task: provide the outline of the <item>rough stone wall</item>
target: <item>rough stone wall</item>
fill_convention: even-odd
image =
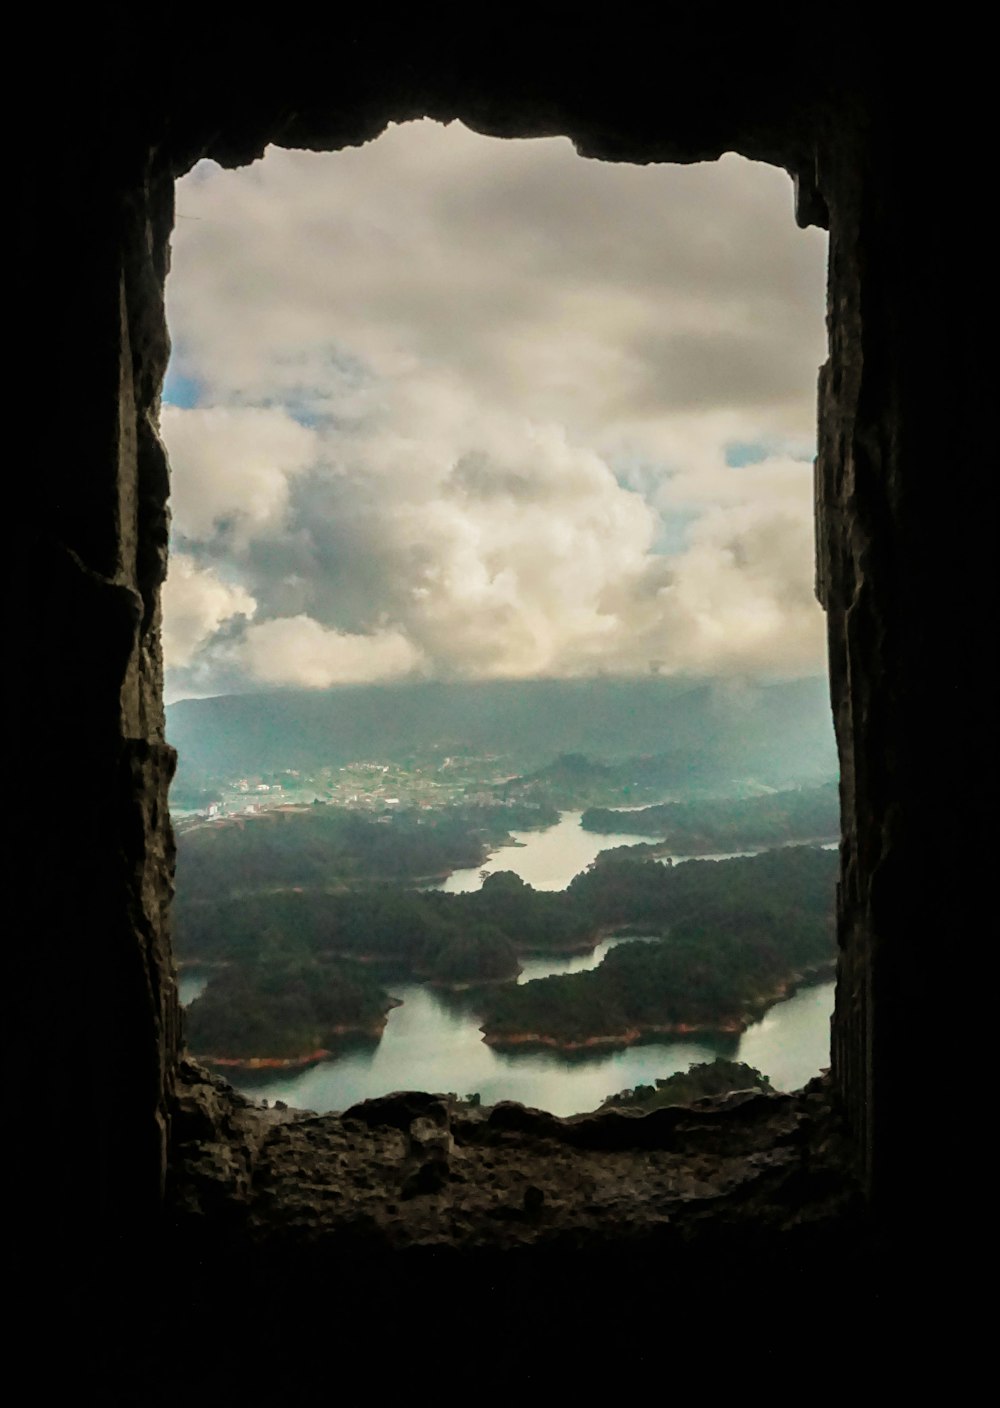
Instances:
[[[913,1015],[928,1010],[942,936],[962,936],[972,911],[971,890],[927,885],[929,847],[939,876],[960,875],[975,797],[966,741],[985,717],[974,666],[976,594],[986,584],[985,515],[975,514],[971,393],[976,341],[964,322],[977,265],[955,227],[951,203],[926,196],[927,173],[942,156],[973,174],[942,93],[948,70],[936,35],[934,103],[919,84],[925,68],[894,64],[894,49],[806,14],[767,21],[664,8],[662,16],[520,26],[506,11],[476,29],[406,20],[388,32],[352,18],[292,34],[239,33],[207,12],[182,49],[139,13],[44,40],[47,106],[37,142],[23,155],[17,349],[29,371],[18,412],[30,435],[13,480],[22,500],[9,553],[12,652],[22,668],[11,735],[18,822],[12,883],[31,895],[29,923],[14,945],[15,1048],[33,1055],[18,1128],[32,1157],[21,1170],[31,1205],[44,1210],[28,1234],[64,1262],[141,1242],[160,1205],[180,1034],[167,928],[173,850],[165,799],[173,758],[163,738],[157,622],[166,546],[167,466],[156,431],[157,396],[169,349],[161,304],[172,212],[171,180],[206,153],[229,165],[251,160],[270,141],[328,149],[374,137],[387,121],[427,114],[502,135],[568,133],[584,154],[615,160],[697,160],[731,149],[786,166],[798,176],[802,218],[831,221],[830,360],[821,377],[821,447],[818,467],[819,587],[829,613],[833,701],[842,755],[845,838],[840,904],[842,955],[833,1067],[869,1183],[895,1189],[911,1177],[916,1105],[906,1051]]]
[[[859,920],[863,912],[865,883],[860,859],[859,790],[864,791],[864,779],[857,774],[864,765],[852,699],[852,673],[847,653],[848,622],[853,626],[866,611],[860,580],[866,545],[856,518],[856,468],[853,452],[863,370],[861,296],[856,258],[862,175],[857,131],[826,135],[822,157],[829,213],[828,326],[830,356],[819,372],[815,515],[816,533],[817,595],[827,613],[831,691],[841,768],[842,861],[838,895],[839,961],[836,1008],[831,1035],[833,1076],[845,1101],[857,1142],[857,1158],[863,1168],[868,1164],[871,1146],[871,988],[865,929]]]
[[[927,1101],[936,1079],[920,1046],[920,1033],[953,1015],[951,983],[965,984],[970,972],[965,944],[980,926],[987,866],[980,859],[992,836],[987,780],[994,755],[989,701],[978,664],[991,633],[990,515],[974,507],[973,487],[983,483],[973,435],[984,379],[978,306],[983,265],[976,238],[943,191],[933,200],[923,198],[945,170],[949,192],[972,181],[973,151],[948,139],[949,125],[964,110],[945,82],[929,107],[923,70],[901,68],[886,79],[874,64],[864,104],[857,96],[819,133],[819,179],[830,215],[829,360],[820,375],[817,487],[818,592],[827,610],[831,687],[841,764],[843,845],[838,907],[841,953],[833,1034],[833,1069],[854,1137],[857,1161],[885,1219],[902,1228],[935,1193],[936,1156],[926,1147]]]
[[[17,829],[8,894],[28,898],[13,945],[11,1032],[20,1067],[16,1129],[30,1157],[22,1209],[38,1272],[45,1279],[92,1261],[104,1246],[137,1251],[157,1223],[167,1155],[168,1118],[179,1040],[177,995],[166,929],[174,855],[166,798],[175,758],[164,740],[158,593],[166,568],[168,472],[156,427],[159,387],[169,354],[162,303],[164,243],[152,231],[169,227],[170,183],[147,183],[142,165],[118,149],[106,156],[65,151],[24,193],[28,206],[18,292],[30,306],[18,351],[36,371],[18,406],[30,435],[14,481],[20,503],[12,520],[8,595],[11,655],[19,664],[8,695],[16,710],[9,734]]]
[[[763,1362],[783,1375],[813,1361],[833,1315],[849,1293],[857,1317],[885,1289],[864,1196],[844,1174],[844,1134],[823,1079],[794,1096],[740,1092],[646,1115],[607,1111],[566,1120],[510,1102],[473,1110],[437,1096],[409,1092],[363,1102],[339,1116],[254,1106],[192,1063],[185,1063],[176,1119],[177,1141],[168,1202],[169,1245],[182,1281],[183,1325],[211,1326],[211,1334],[188,1334],[175,1381],[186,1402],[191,1383],[213,1386],[206,1402],[235,1398],[234,1366],[219,1345],[243,1345],[248,1314],[265,1317],[267,1347],[252,1360],[249,1402],[276,1371],[275,1397],[282,1402],[291,1375],[324,1391],[355,1371],[473,1385],[486,1402],[593,1401],[639,1389],[650,1376],[668,1375],[673,1390],[718,1388],[728,1360],[738,1378]],[[294,1362],[269,1347],[302,1346]]]

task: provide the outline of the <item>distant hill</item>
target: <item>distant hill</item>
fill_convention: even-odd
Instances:
[[[209,778],[294,768],[306,770],[363,759],[401,761],[447,755],[494,755],[519,772],[547,765],[560,755],[575,753],[602,764],[646,756],[671,759],[670,771],[699,785],[714,778],[751,778],[771,784],[829,779],[837,768],[826,680],[806,679],[739,690],[709,682],[657,678],[599,679],[411,683],[344,687],[321,691],[282,691],[181,701],[168,708],[168,738],[179,751],[179,777],[188,787]]]
[[[779,846],[794,842],[826,841],[840,835],[839,791],[835,781],[816,787],[777,791],[745,798],[684,801],[631,809],[591,808],[584,811],[580,822],[585,830],[603,834],[630,834],[662,837],[680,855],[713,854],[730,847]]]

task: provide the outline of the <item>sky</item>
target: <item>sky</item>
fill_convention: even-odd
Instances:
[[[270,149],[261,161],[231,172],[204,161],[179,183],[167,308],[173,351],[163,398],[162,429],[172,465],[172,554],[163,600],[168,699],[267,688],[417,678],[484,678],[656,673],[763,678],[815,674],[825,669],[824,619],[813,595],[812,461],[815,443],[817,368],[825,358],[825,234],[796,228],[788,174],[732,155],[696,166],[607,164],[578,157],[567,139],[500,140],[426,121],[390,127],[376,142],[328,155]]]

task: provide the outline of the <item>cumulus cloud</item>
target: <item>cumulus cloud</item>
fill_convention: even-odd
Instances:
[[[315,687],[397,678],[415,671],[419,658],[412,645],[398,632],[383,630],[369,636],[349,634],[327,629],[307,615],[291,618],[278,618],[250,626],[234,652],[249,668],[254,678],[267,684]]]
[[[256,601],[241,585],[224,582],[212,568],[199,568],[191,556],[180,551],[171,555],[168,577],[163,589],[163,647],[172,667],[180,669],[191,665],[200,648],[217,633],[220,627],[236,616],[252,617],[256,609]]]
[[[182,183],[168,309],[175,346],[173,373],[198,389],[195,408],[165,407],[164,430],[174,467],[175,535],[193,564],[219,582],[239,581],[256,608],[249,626],[232,613],[169,664],[196,661],[200,688],[383,678],[410,673],[487,676],[647,670],[786,673],[823,668],[823,621],[812,596],[811,457],[817,364],[823,359],[824,237],[795,229],[786,175],[733,157],[699,167],[628,167],[582,161],[564,139],[503,143],[428,122],[393,129],[370,146],[333,155],[278,152],[237,173],[203,164]],[[733,469],[726,453],[737,442],[750,462]]]
[[[279,524],[286,506],[290,479],[308,467],[316,457],[316,434],[292,418],[283,408],[215,406],[201,409],[182,409],[168,405],[162,411],[162,428],[170,448],[172,475],[172,507],[175,530],[190,539],[204,539],[223,529],[245,539]]]

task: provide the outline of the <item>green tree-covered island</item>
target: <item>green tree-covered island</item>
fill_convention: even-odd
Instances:
[[[600,1109],[633,1109],[641,1111],[691,1103],[697,1100],[723,1095],[740,1090],[757,1090],[768,1093],[773,1089],[769,1077],[745,1063],[720,1057],[711,1062],[692,1064],[687,1071],[679,1071],[666,1078],[657,1079],[654,1085],[641,1085],[608,1096],[601,1103]]]
[[[292,958],[278,958],[233,965],[217,973],[187,1013],[187,1036],[190,1047],[213,1065],[246,1070],[295,1067],[323,1060],[341,1050],[350,1038],[377,1041],[384,1029],[388,1012],[397,1004],[370,973],[357,965],[332,964]]]
[[[504,988],[484,999],[484,1040],[497,1047],[544,1046],[570,1051],[599,1046],[623,1046],[652,1037],[703,1032],[738,1033],[800,983],[831,974],[835,958],[833,899],[836,859],[831,853],[814,847],[793,847],[723,862],[691,862],[671,869],[646,860],[612,857],[576,878],[565,893],[567,901],[592,914],[605,932],[635,932],[653,936],[648,942],[625,943],[609,951],[596,969]]]
[[[510,872],[493,873],[476,893],[451,894],[414,888],[416,879],[483,856],[512,827],[510,807],[483,807],[473,819],[393,816],[391,824],[319,806],[279,820],[201,830],[181,838],[176,942],[181,962],[211,972],[206,990],[187,1010],[188,1044],[195,1054],[219,1066],[293,1065],[326,1058],[352,1039],[377,1040],[393,1005],[392,979],[468,989],[488,1043],[513,1050],[538,1044],[569,1052],[591,1046],[621,1045],[668,1033],[740,1030],[798,983],[830,972],[834,956],[832,909],[836,857],[815,847],[789,847],[746,859],[665,866],[642,854],[608,853],[561,892],[537,892]],[[586,953],[612,934],[640,934],[645,942],[620,944],[591,971],[516,984],[524,955]],[[516,820],[549,824],[536,808]]]

